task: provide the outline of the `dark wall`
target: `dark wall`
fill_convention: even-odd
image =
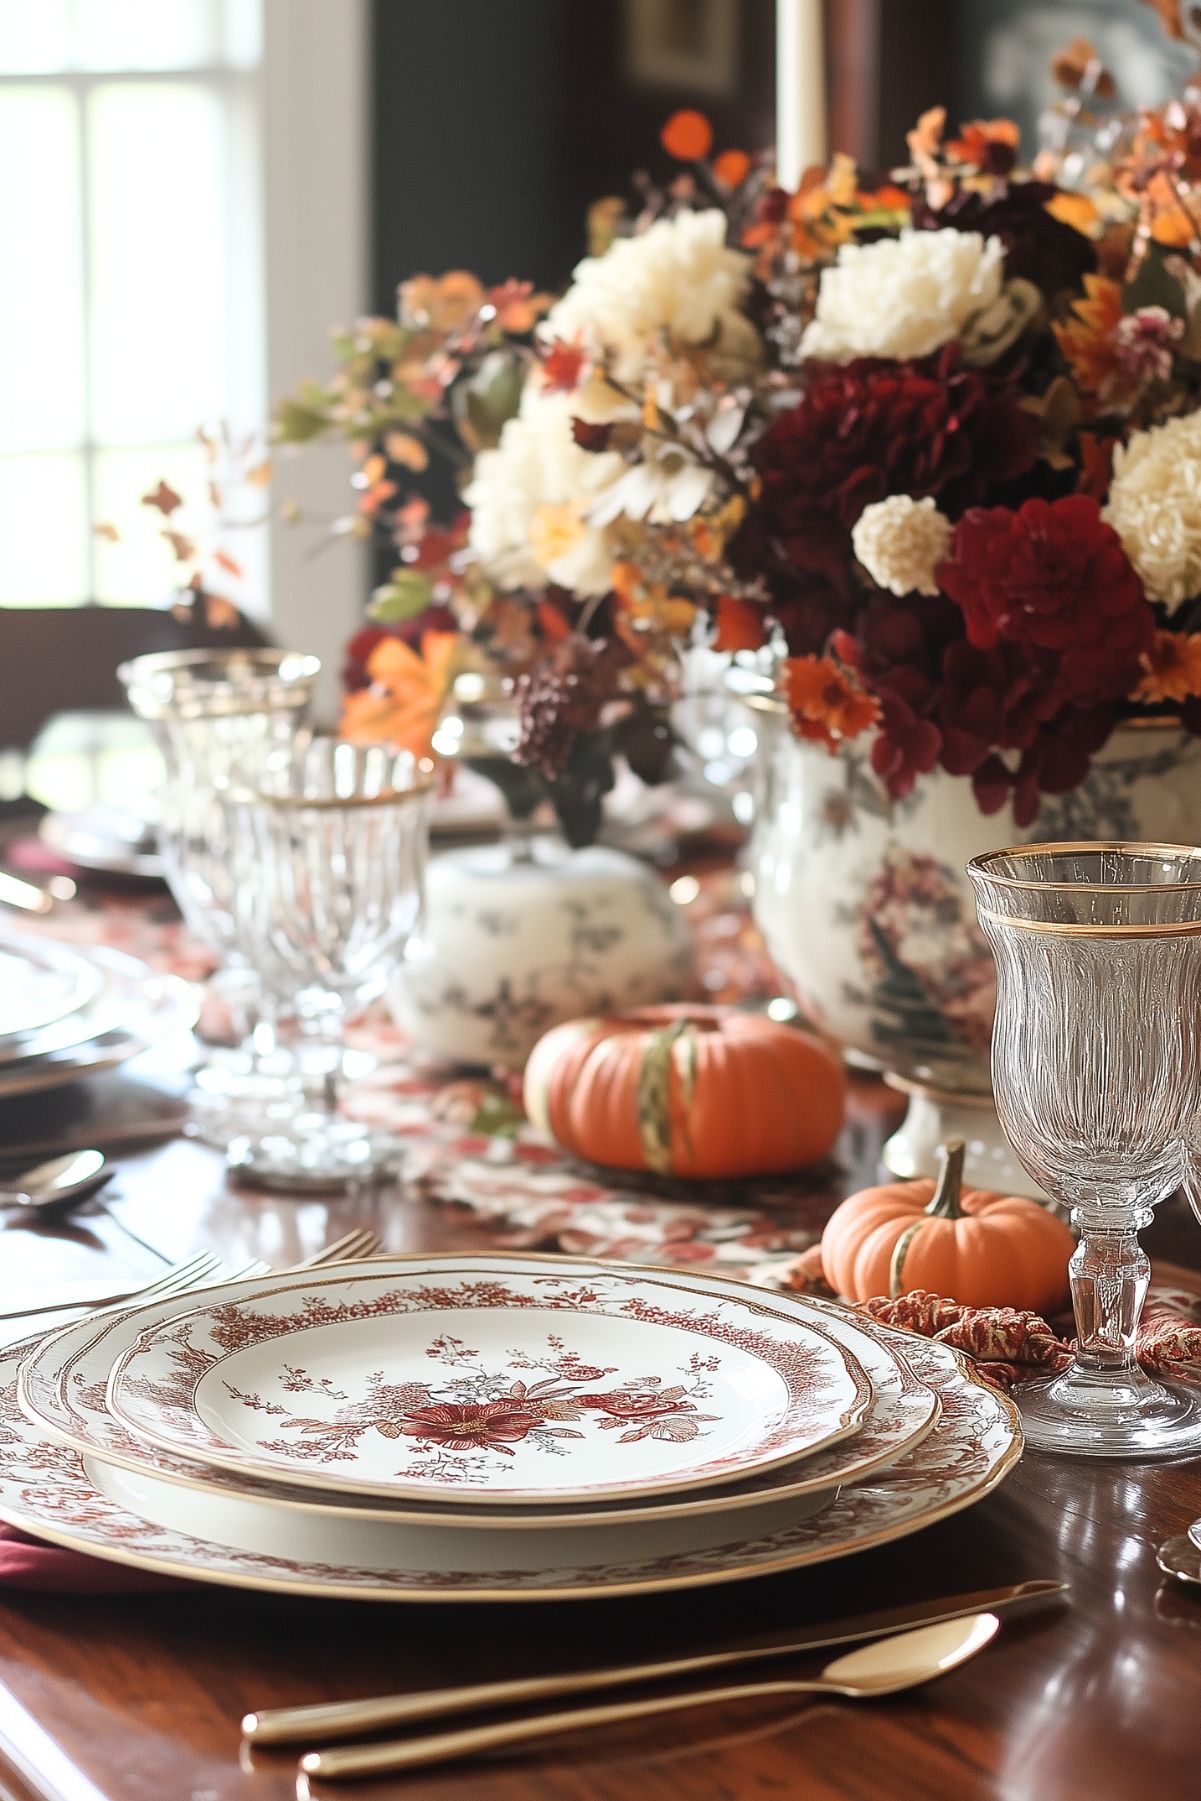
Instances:
[[[713,119],[719,147],[759,148],[771,144],[774,115],[774,0],[736,0],[736,44],[727,94],[713,96],[670,85],[636,85],[627,76],[627,8],[644,0],[375,0],[373,11],[373,302],[380,310],[391,311],[397,281],[409,274],[467,267],[489,282],[516,275],[559,288],[584,250],[584,218],[589,202],[603,195],[627,193],[634,168],[645,167],[662,179],[672,168],[658,145],[658,128],[676,107],[697,104]]]

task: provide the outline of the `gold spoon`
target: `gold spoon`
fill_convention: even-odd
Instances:
[[[407,1770],[520,1743],[530,1743],[567,1732],[645,1718],[701,1706],[718,1706],[750,1697],[785,1698],[811,1693],[863,1699],[882,1697],[925,1682],[962,1664],[990,1642],[1001,1623],[995,1615],[986,1613],[889,1637],[833,1661],[814,1679],[765,1681],[558,1711],[459,1730],[370,1745],[328,1749],[309,1753],[300,1760],[300,1770],[306,1777],[333,1780]]]
[[[1192,1584],[1201,1584],[1201,1552],[1191,1537],[1191,1528],[1189,1533],[1182,1533],[1169,1538],[1159,1546],[1157,1554],[1157,1565],[1163,1573]]]

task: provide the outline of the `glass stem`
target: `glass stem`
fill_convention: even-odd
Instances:
[[[345,1047],[343,1039],[343,1015],[340,1007],[328,1005],[328,1001],[324,1006],[299,1008],[297,1017],[305,1098],[310,1109],[332,1120],[337,1117],[342,1086]]]
[[[1110,1373],[1135,1370],[1136,1333],[1150,1278],[1150,1261],[1139,1245],[1138,1232],[1151,1222],[1151,1212],[1143,1209],[1122,1224],[1115,1224],[1112,1216],[1081,1208],[1074,1211],[1073,1222],[1080,1228],[1081,1240],[1068,1265],[1077,1335],[1076,1365],[1088,1371]]]

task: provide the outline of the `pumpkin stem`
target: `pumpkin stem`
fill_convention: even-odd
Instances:
[[[961,1140],[951,1140],[940,1147],[940,1171],[933,1198],[924,1211],[927,1216],[955,1220],[963,1217],[960,1201],[965,1157],[965,1143]]]

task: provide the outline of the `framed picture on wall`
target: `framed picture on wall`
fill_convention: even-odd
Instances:
[[[625,75],[630,86],[650,89],[673,90],[699,98],[729,96],[736,90],[739,77],[738,0],[625,0],[623,26]]]

